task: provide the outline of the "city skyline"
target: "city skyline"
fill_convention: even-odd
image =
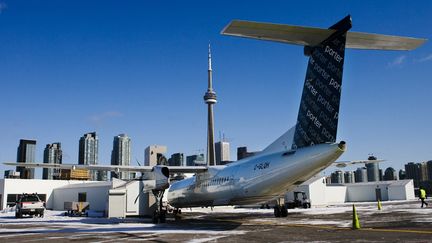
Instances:
[[[133,2],[123,5],[110,1],[101,4],[78,1],[71,3],[12,1],[5,0],[6,7],[0,14],[0,37],[4,40],[0,50],[4,54],[0,58],[4,94],[0,99],[3,120],[0,123],[2,133],[0,161],[14,161],[16,157],[16,145],[20,138],[29,137],[37,139],[36,161],[43,161],[43,145],[58,141],[62,143],[63,163],[78,163],[76,143],[78,136],[88,131],[97,131],[100,141],[99,162],[109,165],[113,134],[127,133],[135,140],[131,160],[143,160],[145,147],[152,144],[166,144],[172,152],[181,152],[187,155],[206,148],[206,108],[202,103],[202,93],[207,87],[207,54],[208,42],[212,42],[215,86],[220,101],[215,109],[215,131],[225,131],[233,148],[246,146],[252,151],[260,151],[295,123],[307,62],[301,47],[221,36],[219,32],[231,19],[240,19],[321,27],[327,27],[350,12],[353,17],[353,31],[411,36],[431,39],[432,31],[427,25],[431,3],[426,1],[411,3],[396,0],[390,5],[378,2],[347,3],[340,1],[325,3],[253,3],[245,10],[243,4],[223,2],[213,3],[211,16],[202,14],[209,8],[207,3],[173,3],[169,6],[159,3],[145,3]],[[382,52],[347,50],[339,126],[337,140],[346,140],[348,149],[340,160],[366,159],[369,153],[373,153],[380,159],[387,159],[383,167],[403,168],[404,164],[411,161],[420,162],[432,159],[431,143],[428,138],[432,134],[429,98],[432,88],[428,79],[432,58],[430,39],[425,45],[412,52]],[[298,9],[307,9],[309,14],[299,13]],[[2,171],[15,168],[0,165]]]

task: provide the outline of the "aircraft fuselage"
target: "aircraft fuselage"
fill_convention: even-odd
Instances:
[[[345,144],[339,143],[326,143],[294,150],[253,156],[225,166],[219,166],[209,167],[208,172],[198,173],[194,176],[172,184],[168,192],[168,203],[175,208],[200,207],[205,206],[239,205],[262,203],[269,201],[282,195],[289,190],[307,180],[336,161],[345,150]]]

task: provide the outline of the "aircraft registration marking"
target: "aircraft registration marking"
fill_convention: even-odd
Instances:
[[[256,170],[263,170],[269,168],[270,164],[270,162],[263,162],[261,163],[255,164],[254,168],[254,172]]]

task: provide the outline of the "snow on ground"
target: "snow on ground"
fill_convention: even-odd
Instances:
[[[156,233],[177,234],[204,234],[208,237],[215,237],[214,240],[218,240],[218,236],[224,236],[236,234],[244,234],[247,232],[240,230],[232,230],[228,231],[212,230],[198,227],[193,229],[185,229],[180,226],[160,224],[157,225],[148,223],[148,219],[133,218],[119,219],[111,219],[99,217],[72,217],[64,216],[64,211],[56,211],[46,210],[43,218],[36,217],[32,218],[31,217],[16,219],[13,210],[4,210],[0,215],[0,233],[16,233],[20,232],[26,234],[47,233],[53,232],[58,233],[69,233],[73,232],[84,233],[122,232],[133,233]],[[193,216],[195,219],[222,213],[227,214],[231,213],[240,214],[244,214],[263,215],[260,217],[254,218],[244,224],[255,223],[269,223],[277,225],[282,224],[332,225],[340,227],[350,227],[351,223],[351,218],[343,216],[343,221],[336,218],[327,218],[330,220],[325,220],[328,216],[335,214],[346,214],[352,212],[352,204],[340,204],[327,207],[321,207],[306,209],[289,209],[289,213],[296,213],[303,214],[305,218],[299,217],[294,217],[283,220],[273,217],[273,209],[240,208],[230,207],[201,208],[185,209],[183,211],[187,216],[187,212],[196,212],[202,214]],[[355,203],[357,211],[361,218],[375,214],[394,212],[411,214],[414,222],[432,222],[432,218],[426,215],[432,215],[432,207],[426,208],[420,208],[420,204],[415,202],[386,202],[382,204],[383,209],[379,211],[376,203]],[[19,227],[19,225],[29,225],[29,227]],[[200,238],[195,242],[200,242]],[[320,218],[319,215],[325,215]]]
[[[19,232],[32,234],[37,233],[69,233],[73,232],[82,233],[103,233],[116,232],[139,233],[149,233],[160,232],[166,234],[195,234],[218,235],[225,235],[242,234],[246,232],[237,230],[229,231],[223,231],[203,229],[198,229],[194,230],[177,228],[171,226],[169,227],[163,224],[159,224],[157,225],[144,222],[144,219],[135,218],[119,219],[98,218],[84,217],[72,217],[64,216],[64,211],[57,211],[45,210],[45,214],[43,218],[38,217],[16,218],[14,212],[10,212],[0,213],[0,233],[19,233]],[[38,225],[35,227],[27,228],[17,228],[13,229],[2,227],[5,226],[11,226],[14,225]]]
[[[324,207],[315,207],[307,209],[300,208],[292,209],[288,209],[288,213],[301,213],[307,215],[326,215],[344,213],[351,212],[353,204],[355,205],[356,211],[360,213],[371,214],[379,212],[377,202],[354,202],[356,203],[348,203],[331,205]],[[388,201],[384,202],[381,202],[382,206],[381,212],[392,211],[404,212],[416,214],[432,214],[432,207],[420,208],[420,204],[415,201]],[[183,212],[197,212],[205,214],[232,213],[264,214],[273,214],[273,209],[245,208],[238,208],[231,206],[219,206],[221,207],[207,208],[201,208],[183,209]]]

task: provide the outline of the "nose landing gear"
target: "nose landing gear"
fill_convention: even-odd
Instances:
[[[165,223],[166,221],[166,216],[167,212],[166,207],[163,206],[162,200],[165,190],[152,190],[152,192],[156,199],[156,204],[157,206],[155,212],[153,213],[152,222],[155,224],[161,223]]]
[[[274,207],[274,216],[278,218],[279,217],[286,217],[288,216],[288,212],[287,208],[283,203],[281,206],[280,201],[281,200],[277,200],[277,202],[275,206]]]

